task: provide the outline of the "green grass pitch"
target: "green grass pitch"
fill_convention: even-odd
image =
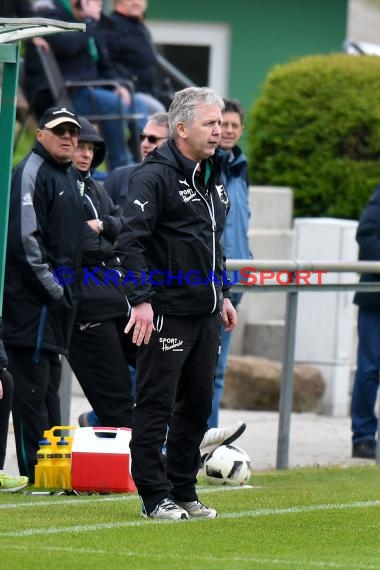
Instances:
[[[140,501],[136,495],[44,496],[29,495],[0,493],[0,560],[2,569],[59,570],[106,570],[123,569],[146,570],[296,570],[331,569],[370,570],[380,569],[380,468],[372,465],[368,467],[344,468],[314,468],[254,473],[249,486],[242,488],[208,486],[200,479],[199,494],[202,501],[215,507],[219,513],[218,519],[174,522],[158,522],[140,517]]]

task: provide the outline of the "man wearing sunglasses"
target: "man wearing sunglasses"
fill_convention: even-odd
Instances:
[[[60,354],[67,354],[77,303],[78,281],[76,277],[80,267],[84,220],[82,199],[78,190],[77,176],[71,167],[71,158],[78,143],[80,124],[77,115],[68,108],[52,107],[43,114],[37,130],[37,141],[32,150],[14,170],[11,185],[3,315],[4,329],[4,340],[9,362],[8,368],[14,379],[14,393],[12,410],[19,472],[33,481],[36,455],[44,430],[61,423],[58,389],[60,380]]]
[[[148,154],[163,143],[169,136],[168,113],[164,112],[158,112],[148,117],[148,121],[140,135],[140,149],[141,159],[144,160]],[[137,165],[129,165],[127,166],[118,168],[111,172],[104,184],[107,191],[115,204],[120,205],[124,210],[130,175]]]

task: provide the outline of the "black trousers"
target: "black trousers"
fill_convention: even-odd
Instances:
[[[143,345],[139,348],[137,360],[137,386],[136,405],[133,415],[131,450],[132,460],[132,475],[147,512],[151,512],[161,499],[168,496],[180,501],[191,501],[197,499],[195,488],[197,474],[200,464],[199,446],[207,429],[207,421],[211,411],[215,371],[220,343],[220,314],[192,317],[178,317],[166,316],[157,318],[155,324],[156,329],[148,345]],[[162,450],[166,437],[169,425],[166,449],[167,456],[165,460]]]
[[[6,346],[9,364],[8,368],[13,377],[14,387],[12,410],[18,465],[20,474],[28,476],[33,483],[34,479],[34,469],[39,442],[43,437],[43,431],[61,423],[60,404],[58,391],[60,382],[61,372],[60,358],[58,354],[47,350],[41,350],[38,364],[33,362],[34,348],[16,347]]]
[[[4,370],[0,377],[3,389],[3,396],[0,400],[0,470],[3,469],[6,455],[7,440],[9,425],[9,419],[11,410],[13,393],[13,380],[11,374],[6,370]]]
[[[103,426],[124,427],[131,427],[134,402],[128,365],[136,366],[136,358],[137,348],[131,341],[131,335],[125,335],[124,330],[127,320],[126,318],[97,322],[75,324],[70,346],[69,359],[70,364],[88,400]]]

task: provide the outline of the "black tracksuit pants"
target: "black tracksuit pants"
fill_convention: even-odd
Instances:
[[[207,422],[211,411],[215,371],[220,343],[220,315],[219,313],[205,316],[187,317],[159,316],[155,321],[155,330],[148,345],[142,345],[139,349],[137,359],[137,386],[136,405],[133,416],[131,448],[132,460],[132,475],[146,509],[149,514],[161,499],[168,496],[180,501],[191,501],[197,499],[195,488],[197,474],[200,464],[199,446],[207,429]],[[169,427],[166,450],[166,462],[162,450]]]
[[[3,391],[3,396],[0,400],[0,470],[3,470],[6,454],[7,440],[9,425],[9,419],[11,410],[13,393],[13,380],[11,374],[7,370],[3,370],[0,379],[2,383]]]
[[[38,363],[33,362],[34,348],[12,347],[5,345],[8,358],[8,368],[13,377],[14,387],[12,410],[18,465],[20,474],[28,476],[33,483],[34,479],[34,470],[39,442],[43,437],[43,431],[61,423],[60,404],[58,392],[61,374],[61,366],[59,354],[43,349],[40,352]]]
[[[132,412],[134,405],[128,363],[135,368],[137,348],[131,341],[131,334],[125,335],[124,331],[127,321],[126,317],[91,323],[75,323],[70,345],[69,362],[86,396],[99,419],[102,426],[125,427],[132,427]]]

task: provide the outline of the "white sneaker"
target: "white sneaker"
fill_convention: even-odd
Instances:
[[[147,513],[143,504],[142,509],[142,516],[147,517],[163,520],[187,520],[189,516],[186,510],[177,505],[171,498],[165,498],[160,501],[152,512]]]
[[[243,434],[246,428],[246,424],[242,421],[238,421],[224,428],[211,428],[207,430],[203,439],[200,445],[200,451],[202,457],[213,452],[218,446],[230,444]]]
[[[217,517],[217,512],[214,508],[210,508],[203,504],[198,500],[194,501],[188,502],[177,502],[178,506],[184,509],[188,513],[190,517],[195,518],[208,518],[213,519]]]

